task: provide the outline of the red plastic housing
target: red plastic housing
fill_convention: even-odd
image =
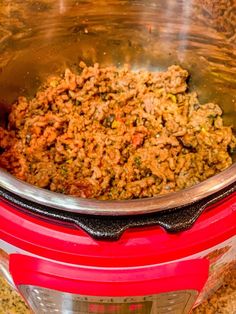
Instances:
[[[132,228],[126,231],[118,241],[98,241],[93,239],[82,230],[76,227],[72,228],[28,215],[4,201],[0,202],[0,238],[7,243],[23,251],[10,255],[10,271],[16,285],[34,285],[66,292],[95,296],[99,293],[100,296],[110,295],[115,296],[134,296],[154,294],[171,291],[191,289],[200,292],[207,281],[209,268],[209,261],[204,258],[192,258],[188,260],[179,260],[211,248],[232,237],[236,234],[236,192],[205,211],[191,229],[175,234],[169,234],[163,229],[157,226],[138,228]]]
[[[10,260],[10,271],[14,279],[16,286],[23,284],[45,287],[50,289],[82,295],[97,296],[110,296],[114,297],[127,296],[143,296],[181,290],[194,290],[201,291],[208,277],[209,263],[207,259],[200,259],[190,260],[161,265],[153,265],[145,267],[127,268],[114,268],[76,267],[70,266],[19,254],[12,254]]]
[[[157,264],[171,261],[189,256],[207,249],[222,242],[236,234],[236,192],[216,205],[212,206],[202,215],[191,229],[175,234],[169,234],[163,229],[157,226],[138,228],[132,228],[126,231],[119,240],[114,242],[94,240],[82,230],[78,228],[71,228],[36,218],[21,212],[17,209],[3,201],[0,204],[0,239],[21,249],[36,255],[53,260],[67,263],[100,267],[130,267]]]

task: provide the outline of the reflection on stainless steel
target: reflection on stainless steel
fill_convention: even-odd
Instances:
[[[104,314],[111,314],[110,308],[114,307],[112,312],[116,313],[125,314],[132,312],[128,309],[135,307],[133,306],[138,305],[137,310],[139,314],[188,314],[196,300],[198,293],[194,290],[184,290],[159,294],[155,295],[139,297],[100,297],[84,296],[56,291],[54,290],[32,286],[21,285],[18,288],[21,293],[27,301],[34,312],[38,314],[48,313],[79,314],[90,314],[94,312],[99,308],[99,313]]]
[[[1,0],[0,8],[0,125],[4,122],[5,112],[9,110],[11,103],[20,95],[32,96],[37,88],[49,75],[62,72],[66,66],[76,70],[78,63],[82,60],[89,64],[98,62],[102,65],[113,65],[120,66],[129,62],[134,69],[144,68],[155,71],[165,68],[173,63],[177,63],[186,68],[191,74],[190,86],[199,92],[200,101],[215,101],[223,107],[225,123],[236,127],[236,31],[236,0],[211,1],[207,0],[107,0],[77,0],[61,0],[17,1]],[[94,214],[103,214],[122,215],[158,211],[196,201],[221,189],[236,181],[236,163],[231,168],[212,178],[189,189],[176,193],[151,199],[116,202],[103,202],[79,199],[44,191],[19,181],[1,170],[0,186],[25,198],[44,205],[70,211]]]
[[[165,67],[176,62],[187,68],[193,75],[193,85],[197,85],[204,97],[220,99],[225,90],[218,90],[219,86],[226,82],[230,85],[223,85],[224,89],[235,87],[236,81],[234,76],[236,64],[235,14],[236,0],[230,1],[231,11],[227,0],[222,0],[217,8],[217,1],[213,1],[215,5],[210,5],[211,1],[201,0],[166,0],[157,1],[137,0],[133,1],[123,0],[96,1],[92,0],[81,1],[69,0],[14,1],[4,0],[0,4],[0,20],[2,27],[0,31],[1,44],[0,49],[1,54],[0,61],[2,71],[0,75],[1,86],[0,99],[7,102],[12,100],[21,93],[31,94],[40,82],[49,74],[63,70],[65,66],[76,66],[81,59],[90,63],[99,62],[103,64],[112,64],[121,65],[126,62],[130,63],[135,68],[143,67],[155,70]],[[14,83],[11,79],[14,72]]]

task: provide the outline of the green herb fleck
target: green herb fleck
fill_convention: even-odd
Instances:
[[[116,115],[112,114],[110,115],[103,120],[103,126],[107,127],[111,127],[114,120],[115,120],[115,116]]]
[[[59,82],[57,80],[53,80],[50,82],[50,86],[54,88],[58,86]]]
[[[186,148],[183,148],[182,151],[183,154],[188,154],[189,152],[190,151]]]
[[[80,106],[81,105],[81,101],[77,99],[76,98],[75,106]]]
[[[106,101],[107,99],[107,93],[100,93],[100,96],[103,101]]]
[[[115,120],[114,120],[112,124],[112,128],[118,128],[121,124],[119,121]]]
[[[134,162],[137,167],[140,167],[142,162],[141,163],[141,158],[138,156],[137,156],[134,158]]]
[[[230,154],[234,154],[236,151],[236,147],[230,147],[229,150]]]
[[[64,166],[61,167],[61,172],[62,176],[67,177],[68,173],[68,169]]]
[[[209,117],[207,118],[211,119],[215,119],[217,115],[215,114],[211,114],[207,116]]]
[[[169,93],[168,95],[167,93],[167,98],[171,99],[174,103],[177,103],[177,99],[175,95]]]
[[[31,140],[31,134],[27,134],[26,137],[26,143],[29,144]]]

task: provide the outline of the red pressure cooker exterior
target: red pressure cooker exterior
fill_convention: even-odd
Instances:
[[[236,192],[210,207],[202,214],[192,228],[183,232],[172,234],[168,233],[160,227],[155,226],[139,228],[132,228],[124,232],[120,239],[116,241],[98,241],[93,239],[84,231],[76,227],[72,228],[31,216],[21,212],[15,207],[2,200],[0,204],[0,226],[1,224],[0,235],[1,239],[30,253],[60,262],[101,267],[130,267],[148,265],[167,262],[182,258],[186,256],[196,254],[228,239],[236,234]]]
[[[131,228],[124,233],[118,241],[102,241],[94,240],[82,230],[76,227],[71,227],[26,214],[4,200],[0,202],[0,239],[18,250],[9,254],[9,270],[16,286],[33,286],[86,296],[101,296],[121,297],[153,295],[169,292],[187,290],[201,292],[209,277],[209,260],[205,257],[196,255],[235,237],[236,233],[236,192],[206,210],[191,229],[175,234],[170,234],[160,227],[156,226],[139,228]]]
[[[190,230],[175,234],[169,234],[161,228],[156,226],[140,228],[135,228],[127,230],[118,241],[97,241],[88,236],[84,231],[78,228],[71,228],[33,217],[21,212],[16,208],[4,201],[1,202],[0,221],[1,226],[0,235],[1,239],[23,250],[50,260],[72,264],[77,264],[86,266],[107,267],[134,267],[164,263],[182,258],[204,250],[226,240],[236,234],[236,192],[216,205],[211,206],[198,220]],[[10,269],[14,270],[14,264],[12,261]],[[11,259],[16,260],[16,255]]]

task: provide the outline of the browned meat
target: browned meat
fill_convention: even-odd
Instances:
[[[148,197],[180,190],[193,185],[212,176],[233,164],[228,150],[236,147],[236,141],[231,128],[223,125],[222,112],[219,106],[213,103],[199,104],[196,94],[187,92],[187,72],[178,66],[172,66],[164,73],[132,72],[128,68],[118,69],[114,67],[100,68],[98,64],[88,67],[81,62],[82,72],[79,76],[66,70],[64,78],[52,78],[31,100],[21,97],[13,107],[9,119],[8,130],[0,129],[0,144],[1,150],[0,165],[18,178],[37,186],[58,192],[83,197],[103,199],[124,199]]]

